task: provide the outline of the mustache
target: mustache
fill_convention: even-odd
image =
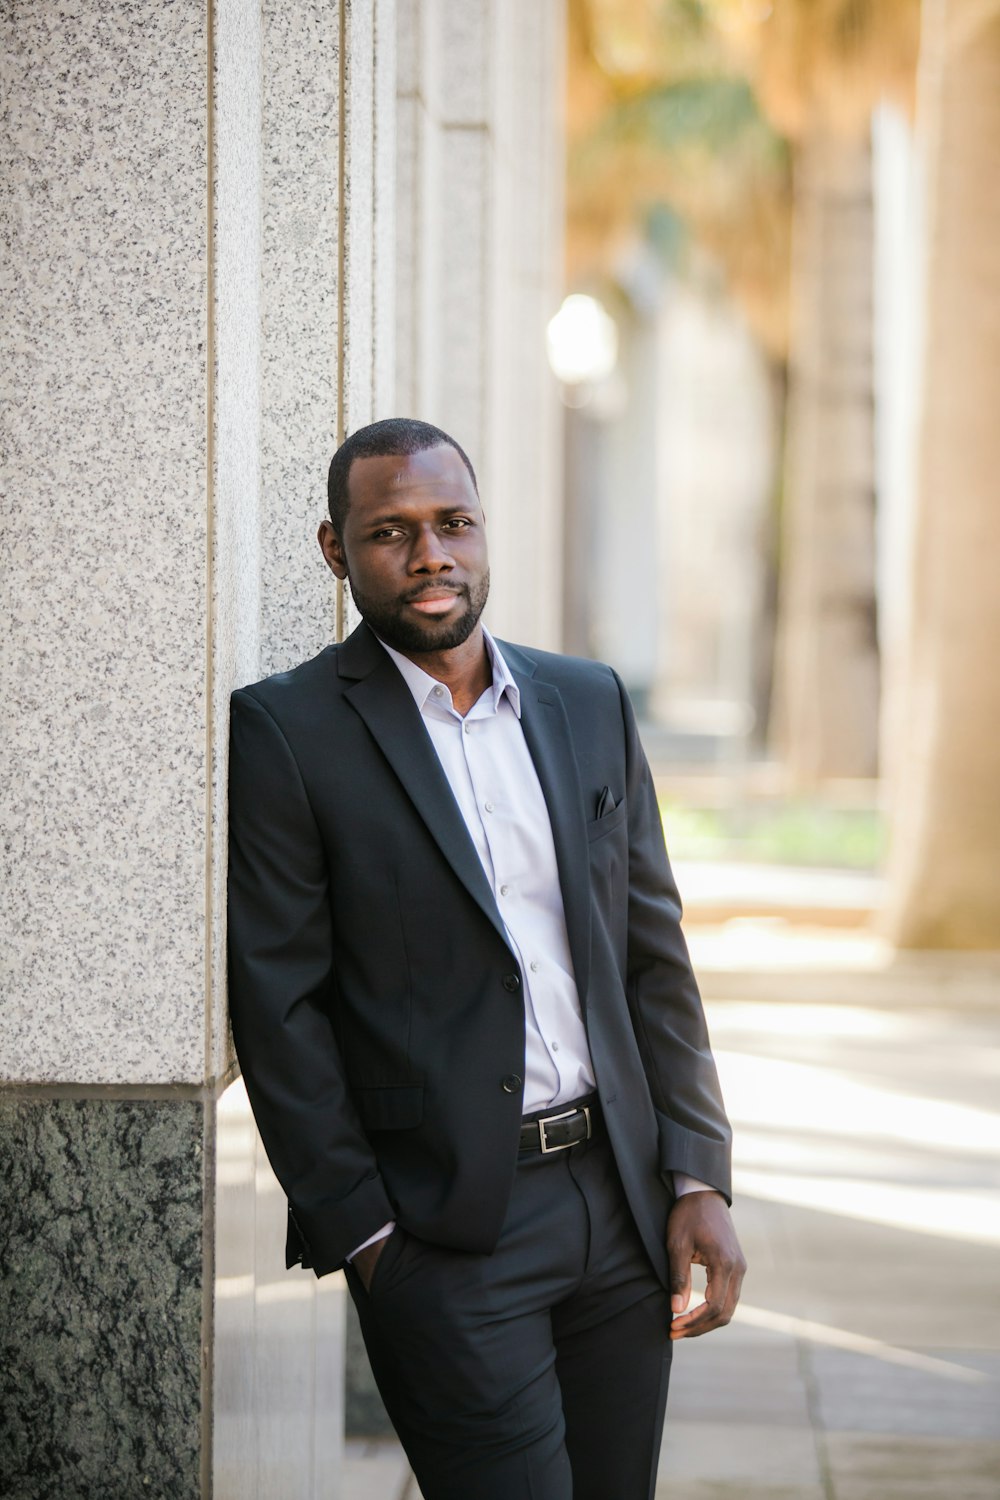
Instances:
[[[467,595],[468,589],[466,585],[440,582],[424,584],[402,596],[404,602],[410,603],[418,601],[429,594],[452,593],[458,595]]]

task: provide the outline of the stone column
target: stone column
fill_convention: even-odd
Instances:
[[[125,1495],[301,1500],[338,1494],[342,1297],[335,1285],[282,1271],[282,1198],[261,1154],[236,1075],[225,1019],[225,798],[228,694],[233,686],[297,661],[334,637],[338,601],[311,537],[323,512],[325,462],[345,424],[385,413],[391,376],[394,32],[392,0],[133,3],[58,6],[26,0],[3,9],[3,368],[5,395],[0,593],[4,612],[0,689],[6,728],[2,778],[5,920],[0,1038],[0,1330],[0,1491],[15,1500]]]
[[[795,208],[792,279],[792,322],[782,535],[782,557],[771,737],[791,791],[810,794],[832,780],[870,778],[877,773],[880,672],[876,620],[873,315],[873,214],[871,146],[867,134],[856,140],[817,128],[797,145],[794,167]]]
[[[899,689],[901,734],[892,784],[886,928],[900,947],[994,949],[1000,948],[1000,812],[996,792],[996,731],[1000,718],[1000,683],[994,661],[1000,618],[995,562],[1000,541],[996,478],[1000,454],[1000,198],[996,191],[996,142],[1000,129],[1000,8],[967,0],[927,0],[923,13],[918,134],[927,184],[924,223],[922,386],[915,458],[914,541],[909,610],[912,626]]]
[[[399,0],[397,222],[397,409],[443,426],[466,448],[476,467],[490,532],[493,579],[488,618],[494,629],[541,646],[558,647],[561,633],[561,441],[557,389],[545,361],[545,325],[558,306],[562,207],[561,113],[564,27],[563,0]]]

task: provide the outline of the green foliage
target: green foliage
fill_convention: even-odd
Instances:
[[[661,812],[672,858],[695,860],[731,860],[864,870],[878,869],[883,856],[885,841],[884,817],[879,810],[869,807],[847,807],[801,801],[756,803],[737,807],[696,807],[672,798],[661,798]]]
[[[748,79],[731,75],[682,79],[656,86],[620,103],[603,121],[600,134],[628,141],[641,141],[667,153],[694,146],[709,152],[721,152],[745,142],[749,131],[760,148],[779,154],[784,150],[782,138],[767,124]]]
[[[683,218],[668,204],[657,202],[650,207],[646,219],[646,233],[650,243],[656,251],[664,264],[674,268],[679,264],[688,240],[687,226]]]
[[[685,158],[711,163],[713,175],[729,183],[730,195],[739,192],[738,175],[751,164],[783,180],[789,169],[788,145],[763,116],[752,87],[745,78],[727,76],[689,78],[650,87],[617,102],[605,114],[596,129],[572,145],[569,156],[570,177],[585,177],[605,164],[611,152],[617,161],[622,148],[639,149],[662,157],[664,194],[669,197],[671,161],[676,169]]]

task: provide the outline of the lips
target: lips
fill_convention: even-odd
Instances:
[[[408,601],[411,607],[426,616],[440,616],[449,612],[459,597],[458,591],[438,589],[427,591]]]

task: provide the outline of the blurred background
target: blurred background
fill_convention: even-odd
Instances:
[[[904,947],[994,948],[1000,939],[1000,812],[992,738],[1000,705],[992,674],[977,658],[997,643],[1000,604],[985,554],[999,522],[990,449],[998,267],[990,265],[1000,183],[973,164],[982,117],[972,95],[991,96],[997,77],[983,42],[964,46],[957,15],[910,0],[882,4],[745,0],[572,0],[568,15],[566,301],[547,331],[553,367],[562,378],[566,441],[564,635],[567,647],[615,661],[645,717],[678,855],[835,867],[881,877],[856,887],[878,911],[880,929]]]
[[[614,662],[639,708],[736,1135],[736,1214],[750,1262],[744,1305],[728,1338],[678,1349],[658,1494],[684,1498],[1000,1495],[999,1099],[1000,1095],[1000,762],[996,750],[1000,594],[989,558],[1000,538],[1000,440],[992,413],[1000,393],[1000,8],[894,0],[569,0],[565,302],[548,327],[548,356],[560,382],[565,440],[564,637],[567,648]]]
[[[374,1392],[339,1274],[316,1281],[283,1270],[284,1205],[247,1108],[226,1021],[226,794],[229,691],[320,651],[354,624],[314,545],[330,453],[350,430],[394,412],[417,415],[452,431],[474,459],[489,519],[493,576],[489,621],[503,637],[611,661],[638,707],[736,1137],[736,1220],[751,1264],[739,1316],[727,1331],[678,1347],[658,1493],[673,1500],[996,1500],[1000,1493],[1000,499],[1000,0],[190,0],[47,4],[0,5],[0,397],[0,668],[3,942],[0,948],[0,1491],[16,1500],[148,1494],[174,1500],[416,1500]]]

